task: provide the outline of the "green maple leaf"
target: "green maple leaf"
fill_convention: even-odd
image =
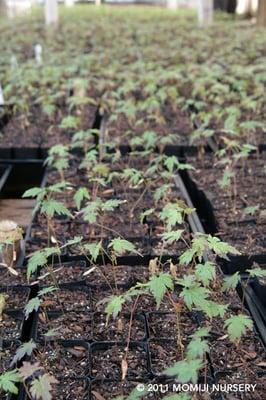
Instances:
[[[172,278],[168,273],[159,273],[161,274],[157,276],[153,276],[148,283],[148,287],[150,291],[156,300],[157,308],[158,309],[163,298],[167,291],[168,290],[173,290],[174,286]]]
[[[232,246],[225,242],[223,242],[218,238],[214,236],[208,235],[208,240],[207,238],[210,247],[217,255],[221,257],[225,257],[228,253],[239,255],[241,254],[239,251]]]
[[[192,261],[194,257],[197,257],[201,261],[205,252],[208,247],[208,244],[206,235],[202,234],[196,234],[192,240],[192,244],[191,248],[187,250],[181,255],[179,259],[181,264],[183,264],[187,265]]]
[[[191,264],[190,263],[195,255],[195,252],[192,248],[187,250],[184,253],[183,252],[179,258],[179,260],[180,264],[185,265]]]
[[[0,375],[0,387],[1,391],[8,393],[14,394],[18,394],[18,389],[16,385],[16,383],[20,382],[20,377],[17,371],[18,370],[13,370],[5,372],[4,373]]]
[[[112,248],[115,254],[119,256],[119,255],[123,255],[126,252],[134,253],[133,252],[137,253],[134,244],[124,239],[118,238],[116,238],[112,240],[108,246],[108,248]]]
[[[48,199],[50,200],[44,200],[42,203],[40,212],[43,214],[47,215],[48,217],[53,218],[55,214],[56,215],[61,215],[65,216],[72,217],[72,215],[69,210],[65,207],[63,203],[53,199]]]
[[[203,328],[199,328],[196,332],[193,333],[192,337],[195,338],[200,338],[209,336],[210,332],[210,328],[208,327],[201,327]]]
[[[86,253],[88,252],[90,254],[93,261],[96,262],[102,248],[102,242],[100,241],[97,243],[84,244],[83,247]]]
[[[222,318],[223,318],[228,307],[228,305],[224,304],[220,304],[210,300],[203,299],[198,305],[198,309],[199,309],[205,313],[210,318],[216,317],[219,316]]]
[[[253,216],[259,209],[259,205],[254,205],[256,206],[251,206],[244,208],[244,213],[247,215],[251,215]]]
[[[232,341],[236,341],[240,339],[243,334],[245,334],[248,329],[252,329],[253,325],[253,322],[248,316],[241,314],[235,316],[231,316],[230,318],[225,321],[224,325],[228,332],[230,340]]]
[[[119,313],[120,313],[122,309],[122,305],[125,303],[125,299],[124,297],[120,295],[121,296],[112,296],[105,309],[105,312],[109,318],[112,314],[113,318],[116,318]]]
[[[27,265],[27,280],[28,278],[28,281],[32,274],[33,274],[37,271],[38,267],[45,266],[48,262],[48,257],[55,254],[60,254],[60,249],[59,249],[55,247],[49,247],[51,248],[46,248],[42,250],[36,251],[30,258]]]
[[[170,173],[173,173],[175,167],[177,167],[178,169],[179,163],[179,162],[176,156],[170,156],[165,159],[164,164],[167,168]]]
[[[85,199],[89,199],[90,197],[89,193],[86,187],[80,187],[76,192],[74,196],[74,200],[78,210],[80,210],[82,201]]]
[[[45,295],[53,292],[59,290],[59,288],[54,286],[49,286],[51,287],[47,287],[42,289],[38,291],[38,296],[40,297],[45,296]]]
[[[62,119],[61,124],[58,126],[62,129],[77,129],[80,122],[80,119],[81,118],[69,115]]]
[[[180,229],[178,230],[166,232],[162,234],[162,239],[167,242],[167,243],[172,244],[180,239],[184,231],[185,230]]]
[[[153,212],[154,214],[155,209],[154,208],[150,208],[152,209],[149,209],[145,211],[140,214],[140,221],[142,225],[144,221],[144,219],[148,216],[150,216]]]
[[[107,201],[101,205],[101,209],[104,211],[114,211],[119,205],[124,203],[126,201],[122,200],[112,199]]]
[[[99,200],[91,202],[89,202],[86,206],[86,207],[82,209],[83,215],[84,220],[87,221],[92,224],[95,223],[96,223],[100,205],[99,202]]]
[[[237,272],[234,274],[229,276],[225,276],[224,279],[222,289],[224,291],[228,291],[231,289],[235,289],[241,280],[241,278],[239,272]]]
[[[30,299],[26,305],[24,309],[25,315],[26,320],[31,312],[32,313],[34,311],[38,311],[39,307],[40,308],[42,300],[38,297],[36,297],[31,299]]]
[[[210,349],[207,341],[202,339],[198,337],[194,337],[190,342],[187,347],[187,358],[191,360],[195,359],[200,358],[202,359],[206,353],[209,353]]]
[[[173,185],[169,184],[163,184],[163,185],[157,188],[154,193],[154,199],[157,204],[159,201],[160,200],[164,197],[166,193]]]
[[[206,299],[209,293],[209,290],[197,284],[192,285],[194,286],[183,288],[180,294],[181,297],[183,297],[185,303],[189,310],[191,310],[193,305],[197,306],[195,307],[200,307],[201,303]]]
[[[29,189],[24,192],[22,196],[23,198],[28,197],[37,197],[42,194],[44,193],[44,189],[42,188],[36,187],[32,187],[34,188]]]
[[[257,277],[261,278],[266,277],[266,270],[264,269],[259,268],[261,267],[256,267],[258,268],[248,269],[247,271],[249,274],[251,278],[256,277]]]
[[[35,273],[37,271],[38,267],[47,264],[47,258],[43,252],[44,251],[38,251],[34,253],[30,258],[27,265],[27,278],[29,279],[31,275]]]
[[[208,287],[211,281],[215,279],[216,275],[215,265],[211,262],[208,261],[203,264],[197,264],[195,270],[195,275],[198,280],[202,282],[204,286]]]
[[[83,237],[81,236],[75,236],[74,239],[68,240],[62,247],[61,245],[61,249],[65,248],[66,247],[73,246],[79,244],[83,239]]]
[[[177,377],[177,380],[182,383],[187,383],[189,382],[196,383],[198,379],[198,374],[199,370],[203,367],[203,364],[201,359],[195,359],[193,360],[186,360],[180,361],[176,363],[171,367],[166,370],[165,373],[166,375],[173,376]]]
[[[19,361],[26,355],[30,356],[35,348],[36,348],[36,344],[35,343],[32,339],[28,342],[24,343],[18,348],[12,361],[12,365],[16,364]]]

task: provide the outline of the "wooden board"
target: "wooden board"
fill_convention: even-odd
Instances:
[[[32,212],[37,201],[30,199],[0,199],[0,220],[4,220],[6,219],[11,220],[15,222],[25,230],[30,223],[32,218]]]

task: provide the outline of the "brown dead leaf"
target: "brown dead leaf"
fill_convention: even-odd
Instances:
[[[126,360],[124,358],[121,363],[122,376],[122,380],[125,380],[127,373],[128,368],[128,364]]]
[[[255,364],[260,367],[266,368],[266,362],[262,361],[258,363]]]
[[[119,318],[117,322],[117,328],[119,332],[122,332],[123,330],[123,326],[124,326],[123,322],[121,318]]]
[[[97,400],[106,400],[102,395],[95,391],[90,392],[94,395]]]

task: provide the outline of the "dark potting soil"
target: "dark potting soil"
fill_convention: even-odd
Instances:
[[[139,265],[134,266],[124,265],[117,265],[107,264],[107,265],[88,267],[87,269],[92,271],[86,277],[86,282],[91,285],[102,285],[100,284],[111,285],[113,288],[116,285],[120,285],[122,284],[127,285],[143,280],[148,277],[148,267]]]
[[[140,341],[145,339],[146,335],[145,318],[141,315],[137,315],[133,316],[131,330],[130,327],[130,316],[128,315],[120,314],[116,320],[109,318],[108,322],[106,314],[96,313],[93,316],[93,332],[94,330],[93,339],[96,341],[116,341],[125,342],[128,338],[130,333],[130,341]]]
[[[64,117],[68,114],[67,110],[64,111],[58,107],[55,115],[52,121],[42,113],[41,109],[37,105],[30,108],[29,116],[25,117],[19,114],[13,116],[7,125],[3,129],[0,147],[8,148],[11,147],[43,147],[48,148],[59,143],[69,143],[72,137],[71,133],[58,127]],[[95,118],[96,108],[95,106],[86,106],[81,113],[81,115],[76,114],[81,120],[80,129],[90,129],[92,126]]]
[[[79,339],[86,340],[91,340],[93,336],[93,329],[92,314],[84,311],[79,311],[71,312],[72,311],[61,314],[62,313],[56,315],[43,313],[39,313],[38,318],[37,338],[39,339],[52,340],[56,339],[65,340]]]
[[[9,340],[18,339],[21,337],[22,319],[22,316],[8,314],[4,312],[0,321],[0,337],[5,340]]]
[[[89,367],[88,354],[88,349],[80,344],[64,345],[57,343],[47,343],[43,346],[39,345],[33,356],[33,362],[40,361],[40,365],[44,367],[46,371],[51,373],[56,377],[81,377],[86,375],[88,371]]]
[[[191,336],[198,328],[198,324],[192,312],[181,311],[178,315],[174,313],[166,312],[162,313],[158,312],[149,313],[147,316],[149,329],[149,334],[151,339],[173,339],[178,337],[182,338]]]
[[[5,296],[5,305],[4,309],[9,310],[14,310],[23,309],[26,305],[28,301],[30,290],[28,287],[18,286],[20,287],[2,287],[4,286],[0,287],[0,294],[4,296]]]
[[[101,346],[96,344],[92,349],[92,376],[96,378],[107,378],[117,380],[122,378],[122,361],[125,356],[125,345]],[[148,373],[147,362],[147,355],[145,349],[141,346],[137,345],[132,348],[130,348],[127,354],[127,375],[134,379],[138,377],[142,378]]]
[[[215,160],[208,156],[203,160],[187,159],[196,167],[196,171],[189,172],[199,188],[203,190],[210,201],[212,205],[217,224],[217,232],[221,238],[237,248],[243,254],[264,254],[266,246],[265,229],[265,212],[264,208],[265,188],[265,183],[264,166],[266,153],[264,152],[258,156],[252,155],[235,169],[236,175],[236,195],[235,197],[229,189],[221,189],[217,182],[222,176],[225,168],[219,167],[214,167]],[[257,206],[258,208],[253,215],[249,215],[244,211],[248,207],[252,207]],[[195,204],[196,207],[200,208],[200,204]]]
[[[88,288],[80,286],[73,288],[60,288],[43,296],[43,300],[41,305],[43,309],[46,309],[46,311],[55,311],[90,310],[91,306],[90,292]]]
[[[8,369],[12,368],[12,362],[15,355],[17,349],[19,345],[19,342],[10,342],[6,344],[2,343],[2,345],[0,349],[0,374],[7,371]]]
[[[88,386],[88,380],[86,379],[61,378],[60,378],[57,378],[58,382],[57,384],[53,385],[52,397],[57,400],[88,400],[88,395],[89,390]]]
[[[85,280],[84,272],[88,270],[84,261],[72,261],[74,262],[63,263],[59,264],[49,265],[41,270],[39,274],[38,280],[40,284],[49,286],[50,285],[55,285],[71,283],[76,282],[80,282]]]
[[[129,145],[132,138],[142,135],[144,131],[154,131],[159,139],[171,134],[175,135],[170,144],[179,145],[189,143],[189,136],[193,129],[190,119],[187,113],[175,107],[171,107],[169,103],[162,107],[162,114],[156,120],[149,118],[149,114],[142,113],[138,115],[138,119],[143,122],[138,124],[135,123],[131,124],[129,120],[122,114],[118,114],[116,119],[113,121],[107,121],[106,128],[103,138],[104,142],[111,142],[117,145]]]
[[[7,286],[14,285],[12,286],[19,285],[27,284],[26,271],[26,269],[18,268],[17,267],[16,271],[18,274],[17,276],[10,273],[7,268],[0,268],[1,283],[3,286]]]
[[[92,298],[92,308],[102,313],[105,309],[107,304],[111,297],[115,295],[119,295],[125,293],[126,288],[111,289],[105,286],[104,290],[99,288],[92,288],[91,292]],[[162,301],[158,310],[157,311],[157,306],[155,301],[152,296],[140,296],[135,309],[136,312],[140,312],[145,311],[145,312],[158,311],[173,311],[173,305],[168,297]],[[123,303],[123,310],[130,313],[133,305],[133,301],[129,302]]]
[[[254,390],[247,391],[247,390],[243,391],[243,389],[236,392],[230,393],[223,393],[224,400],[260,400],[265,397],[266,383],[266,374],[258,375],[256,370],[254,371],[250,370],[247,374],[243,374],[241,367],[234,370],[229,370],[223,371],[217,374],[216,375],[216,380],[218,384],[239,384],[237,385],[246,384],[257,384]]]

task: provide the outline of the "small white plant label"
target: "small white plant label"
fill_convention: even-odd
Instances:
[[[40,65],[42,64],[42,48],[41,44],[36,44],[34,47],[35,56],[36,62],[39,66]]]
[[[17,69],[18,68],[18,64],[17,59],[15,55],[12,55],[11,58],[10,62],[11,64],[11,68],[13,71]]]
[[[0,82],[0,106],[1,106],[5,104],[4,99],[3,90]]]

